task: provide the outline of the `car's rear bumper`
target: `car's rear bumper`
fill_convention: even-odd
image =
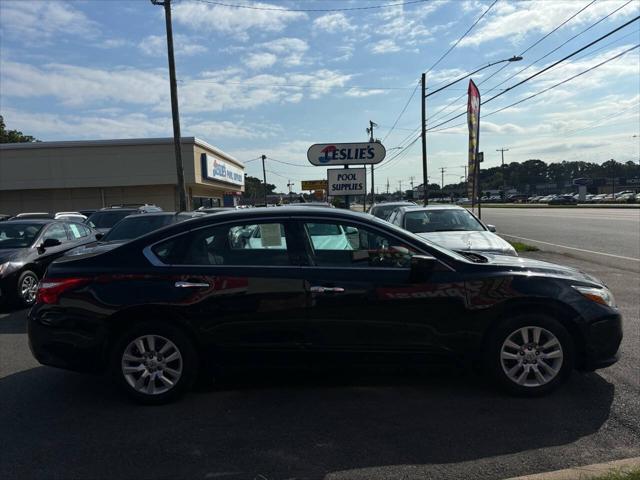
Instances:
[[[72,317],[63,318],[54,316],[40,315],[36,307],[30,311],[28,321],[28,334],[29,346],[33,355],[41,364],[80,372],[93,373],[98,373],[104,370],[106,363],[105,347],[107,335],[102,327],[88,328],[78,328],[76,323]]]
[[[584,361],[580,368],[589,371],[607,367],[617,362],[620,357],[619,348],[623,337],[622,318],[618,312],[599,319],[591,323],[587,329],[585,342]]]

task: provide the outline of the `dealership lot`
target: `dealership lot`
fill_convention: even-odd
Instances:
[[[28,351],[25,330],[26,310],[0,313],[0,430],[2,449],[0,467],[1,478],[302,478],[474,478],[500,478],[640,455],[640,430],[637,419],[640,412],[638,366],[640,359],[638,277],[627,271],[547,253],[531,253],[537,258],[575,266],[602,279],[612,288],[626,321],[621,361],[610,368],[589,374],[576,374],[568,384],[554,394],[537,400],[515,399],[498,392],[471,375],[455,370],[439,372],[395,372],[351,374],[303,373],[235,378],[213,389],[192,393],[176,404],[150,408],[133,405],[117,394],[107,381],[39,366]]]

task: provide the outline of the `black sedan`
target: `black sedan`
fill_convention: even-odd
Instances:
[[[37,284],[51,262],[69,250],[73,248],[96,240],[96,232],[86,225],[73,222],[52,220],[31,219],[29,220],[12,220],[0,223],[0,300],[4,303],[10,301],[16,301],[26,306],[31,305],[35,300]]]
[[[565,380],[574,368],[592,370],[614,364],[622,335],[622,320],[609,290],[597,279],[571,268],[522,258],[473,253],[461,255],[370,216],[337,209],[284,207],[240,210],[189,220],[151,233],[104,253],[61,258],[52,264],[38,291],[36,305],[30,310],[28,330],[31,348],[37,360],[46,365],[87,372],[108,372],[125,391],[140,402],[160,403],[172,400],[189,388],[198,376],[210,377],[222,367],[258,367],[379,365],[383,363],[415,364],[459,360],[483,369],[501,386],[518,395],[546,394]],[[238,231],[258,232],[249,242],[235,243]]]

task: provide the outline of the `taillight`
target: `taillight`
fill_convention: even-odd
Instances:
[[[53,278],[55,279],[44,278],[39,284],[36,297],[36,303],[45,304],[58,304],[59,296],[65,292],[83,285],[89,282],[89,278]]]

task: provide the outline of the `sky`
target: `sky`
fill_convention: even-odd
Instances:
[[[559,83],[640,44],[640,21],[636,21],[553,68],[511,90],[505,90],[640,15],[640,0],[499,1],[457,0],[292,0],[250,1],[174,0],[172,9],[182,136],[196,136],[245,162],[248,174],[261,177],[260,154],[267,155],[267,180],[285,193],[289,181],[297,192],[301,181],[326,178],[325,168],[310,166],[305,153],[313,143],[365,142],[370,119],[378,124],[374,132],[387,148],[387,159],[376,167],[376,188],[383,193],[388,180],[391,190],[421,184],[420,109],[419,75],[427,71],[427,93],[487,64],[522,54],[523,61],[491,66],[472,76],[484,101],[501,92],[506,92],[481,108],[480,150],[485,152],[483,168],[500,165],[499,148],[507,148],[505,162],[540,159],[546,162],[575,161],[640,161],[640,114],[640,49],[636,49],[556,87]],[[148,0],[80,0],[76,1],[4,0],[0,2],[0,111],[9,129],[18,129],[43,141],[116,138],[169,137],[172,133],[164,12]],[[467,159],[468,132],[464,117],[439,125],[466,110],[467,79],[427,98],[429,182],[441,183],[441,167],[445,168],[444,184],[460,182]],[[551,87],[547,92],[496,113],[491,113]]]

